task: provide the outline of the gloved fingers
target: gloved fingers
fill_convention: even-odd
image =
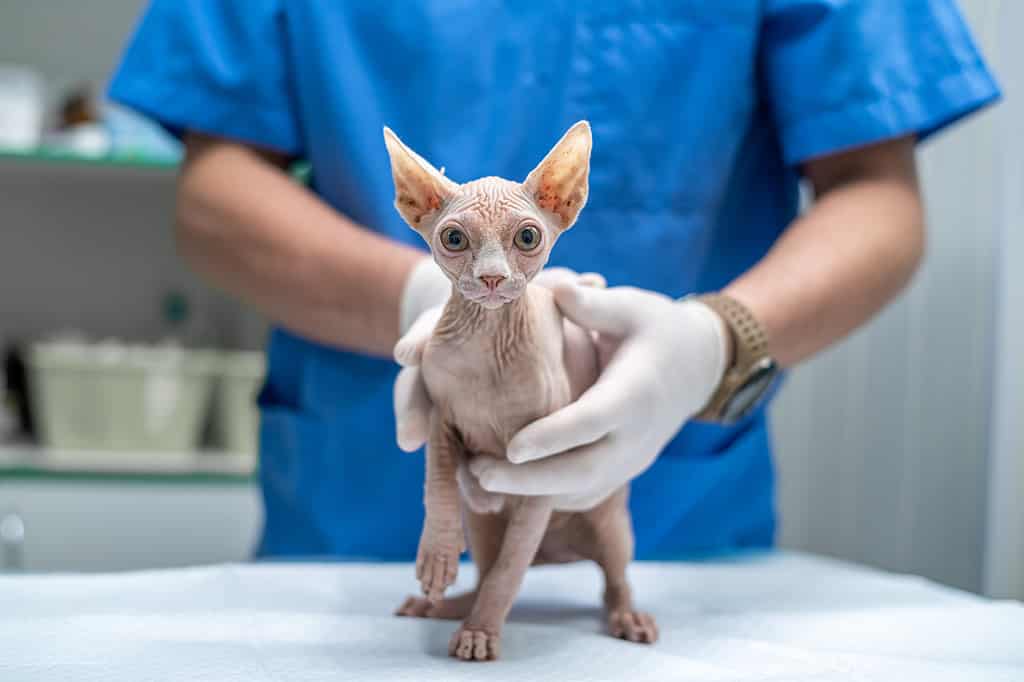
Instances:
[[[433,406],[424,384],[420,370],[416,367],[406,367],[400,371],[395,381],[393,399],[396,418],[396,433],[398,445],[403,451],[412,452],[423,446],[428,437],[431,411]]]
[[[394,360],[402,367],[417,367],[421,364],[423,351],[429,336],[411,337],[407,335],[401,338],[396,344],[393,351]]]
[[[572,269],[561,267],[553,267],[549,268],[545,268],[534,277],[533,282],[543,287],[550,289],[559,284],[571,284],[579,279],[580,275]]]
[[[581,286],[585,286],[602,289],[607,288],[607,283],[603,275],[599,273],[588,272],[580,274],[577,283]]]
[[[628,333],[633,327],[636,314],[636,305],[627,292],[621,289],[602,289],[591,286],[560,284],[552,288],[556,303],[565,316],[580,326],[598,332],[622,336]]]
[[[537,284],[549,289],[561,284],[570,285],[575,284],[599,288],[606,288],[606,280],[601,274],[592,272],[578,273],[571,269],[559,266],[543,269],[532,281]]]
[[[422,312],[434,306],[443,305],[448,300],[451,290],[451,283],[448,278],[432,258],[424,257],[411,271],[403,288],[399,309],[399,328],[402,333],[408,331]]]
[[[604,403],[589,403],[587,392],[577,401],[524,427],[510,441],[507,448],[507,456],[510,462],[516,465],[562,453],[573,448],[596,441],[608,433],[611,426],[603,417],[606,412]]]
[[[418,366],[422,359],[422,352],[434,329],[443,311],[443,307],[435,306],[424,311],[410,327],[408,331],[398,340],[393,350],[394,360],[404,367]]]
[[[514,435],[507,447],[507,457],[511,462],[519,464],[555,455],[594,442],[615,430],[636,412],[638,396],[642,396],[648,388],[644,383],[650,383],[650,371],[644,370],[648,361],[641,346],[627,342],[621,346],[607,364],[596,382],[575,401],[549,415],[529,424]]]
[[[469,461],[470,470],[485,490],[496,493],[520,495],[574,495],[600,489],[606,485],[609,474],[608,468],[616,459],[617,440],[606,438],[597,442],[563,453],[559,456],[522,464],[517,464],[491,457],[475,457]]]

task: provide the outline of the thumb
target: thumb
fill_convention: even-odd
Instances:
[[[424,311],[395,345],[393,352],[394,359],[403,367],[418,366],[421,362],[423,350],[443,312],[442,307],[438,306]]]
[[[633,327],[634,307],[630,302],[628,293],[621,289],[605,289],[573,284],[559,284],[553,288],[553,294],[557,305],[565,317],[580,326],[595,331],[620,336],[628,332]]]
[[[428,436],[432,405],[419,369],[414,367],[407,367],[400,371],[394,384],[393,400],[396,422],[396,432],[398,444],[403,451],[412,452],[423,446]]]

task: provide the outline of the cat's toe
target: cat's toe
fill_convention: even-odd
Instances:
[[[428,611],[431,605],[428,600],[420,597],[410,596],[395,610],[395,615],[401,617],[414,617],[421,618],[426,617]]]
[[[650,614],[631,610],[614,610],[608,616],[607,622],[609,633],[615,637],[638,643],[654,643],[658,638],[658,630],[656,622]]]
[[[500,654],[500,634],[482,629],[474,628],[464,624],[453,635],[449,644],[449,655],[465,661],[483,661],[496,660]]]
[[[446,598],[436,603],[432,603],[429,599],[423,597],[409,596],[395,612],[395,616],[449,620],[459,620],[468,616],[475,599],[475,592],[471,591],[450,598]]]
[[[454,583],[457,576],[459,555],[458,551],[438,550],[425,550],[417,560],[417,576],[420,581],[423,593],[430,602],[439,602],[443,597],[445,589]]]

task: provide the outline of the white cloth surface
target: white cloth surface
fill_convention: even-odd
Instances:
[[[801,554],[773,553],[688,563],[635,563],[630,571],[640,607],[657,616],[662,639],[653,646],[618,641],[601,634],[599,572],[589,563],[532,568],[504,632],[500,662],[464,663],[447,658],[445,646],[457,623],[392,617],[391,612],[416,586],[412,567],[405,564],[248,564],[115,574],[0,577],[0,681],[151,682],[169,680],[232,682],[378,680],[628,680],[775,681],[1024,682],[1024,605],[989,601],[912,577],[895,575]],[[472,585],[474,569],[463,563],[457,588]]]

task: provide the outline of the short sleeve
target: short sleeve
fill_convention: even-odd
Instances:
[[[297,156],[302,152],[287,64],[284,16],[277,0],[153,0],[137,25],[109,87],[109,98],[152,118],[178,137],[187,129],[239,140]]]
[[[762,22],[758,64],[761,90],[777,126],[784,157],[790,164],[899,136],[917,134],[919,141],[999,98],[999,88],[985,64],[953,0],[768,0]]]

